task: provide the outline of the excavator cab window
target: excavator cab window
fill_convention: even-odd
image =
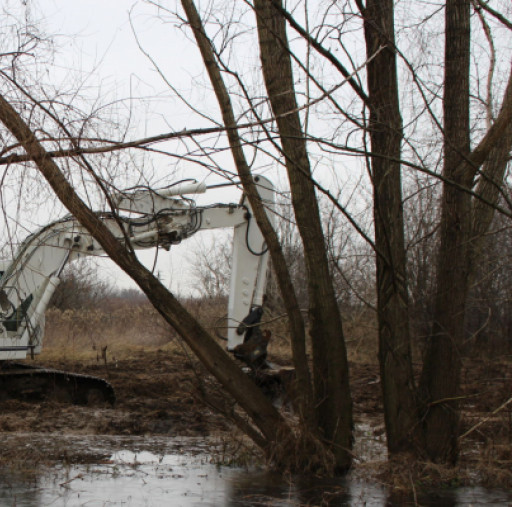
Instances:
[[[31,294],[24,300],[18,308],[14,310],[12,314],[6,318],[7,319],[2,322],[6,330],[16,332],[18,329],[21,323],[25,318],[31,303],[33,299],[33,295]]]

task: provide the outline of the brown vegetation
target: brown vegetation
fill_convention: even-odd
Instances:
[[[52,400],[36,404],[4,399],[0,419],[0,431],[5,432],[35,432],[68,434],[115,435],[216,436],[228,442],[233,450],[230,460],[236,460],[237,451],[247,460],[248,453],[258,460],[260,455],[226,420],[220,412],[226,409],[224,398],[215,381],[156,313],[149,303],[134,305],[112,300],[96,310],[49,310],[47,317],[47,333],[44,352],[37,362],[53,367],[104,377],[114,386],[117,396],[116,407],[88,407],[64,405]],[[401,457],[388,462],[385,446],[383,410],[378,362],[376,329],[370,320],[346,322],[355,423],[354,474],[374,477],[398,491],[409,491],[412,487],[481,483],[487,485],[506,487],[512,485],[512,403],[507,404],[512,388],[512,351],[497,357],[481,352],[463,360],[463,371],[461,459],[456,467],[445,467]],[[222,306],[218,300],[194,300],[187,303],[202,319],[206,327],[215,325]],[[288,365],[291,360],[290,344],[277,331],[269,346],[269,361]],[[6,449],[10,461],[16,460],[15,451]],[[274,321],[263,328],[279,327],[281,321]]]

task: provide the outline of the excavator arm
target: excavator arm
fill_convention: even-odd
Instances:
[[[249,314],[262,305],[268,266],[268,255],[263,237],[256,223],[250,206],[244,196],[239,204],[218,204],[200,207],[192,200],[182,196],[205,192],[208,188],[202,183],[178,183],[157,191],[147,188],[140,188],[115,196],[116,213],[97,213],[99,217],[120,242],[128,243],[135,249],[160,248],[167,249],[202,230],[222,228],[234,228],[232,273],[228,307],[228,349],[232,350],[244,341],[242,322]],[[44,333],[44,315],[65,266],[80,257],[105,254],[99,244],[85,228],[72,216],[67,216],[42,228],[24,240],[12,260],[3,262],[0,268],[3,272],[0,281],[0,360],[22,359],[41,352]],[[255,179],[261,197],[267,208],[271,221],[274,201],[274,187],[268,179],[258,175]]]

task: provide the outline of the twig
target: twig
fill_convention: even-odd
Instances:
[[[419,505],[417,497],[417,493],[412,476],[411,472],[409,470],[409,478],[410,480],[413,493],[414,505],[417,506]]]
[[[474,431],[479,427],[489,420],[494,415],[495,415],[505,408],[505,407],[511,403],[512,403],[512,397],[511,397],[496,409],[487,417],[478,422],[477,424],[472,427],[463,434],[459,436],[459,440],[463,439]]]
[[[67,487],[70,483],[74,481],[74,480],[81,479],[83,478],[83,474],[79,474],[74,477],[64,482],[59,484],[62,487]]]

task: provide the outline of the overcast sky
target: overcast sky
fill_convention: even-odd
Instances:
[[[131,138],[157,134],[174,129],[201,127],[198,119],[191,120],[189,111],[176,99],[156,70],[153,63],[141,51],[139,43],[175,86],[186,94],[201,94],[205,91],[195,88],[194,81],[203,71],[202,63],[196,50],[177,28],[158,19],[156,8],[143,2],[119,0],[37,0],[34,4],[34,16],[40,19],[42,28],[46,33],[54,35],[57,49],[55,80],[67,80],[69,68],[74,72],[79,71],[85,77],[92,94],[100,92],[102,97],[111,97],[112,101],[133,97],[129,104],[137,118],[132,123],[136,128],[131,133]],[[192,251],[209,238],[194,237],[171,249],[171,252],[159,251],[157,257],[155,250],[140,252],[139,256],[148,267],[156,267],[163,281],[174,290],[186,295],[192,290]],[[101,262],[103,275],[121,287],[133,287],[133,282],[110,262]],[[206,196],[198,196],[198,203],[227,202],[237,202],[240,194],[233,190]],[[216,114],[216,104],[203,100],[203,106]],[[176,2],[166,2],[167,7]],[[165,166],[162,170],[165,176]]]

